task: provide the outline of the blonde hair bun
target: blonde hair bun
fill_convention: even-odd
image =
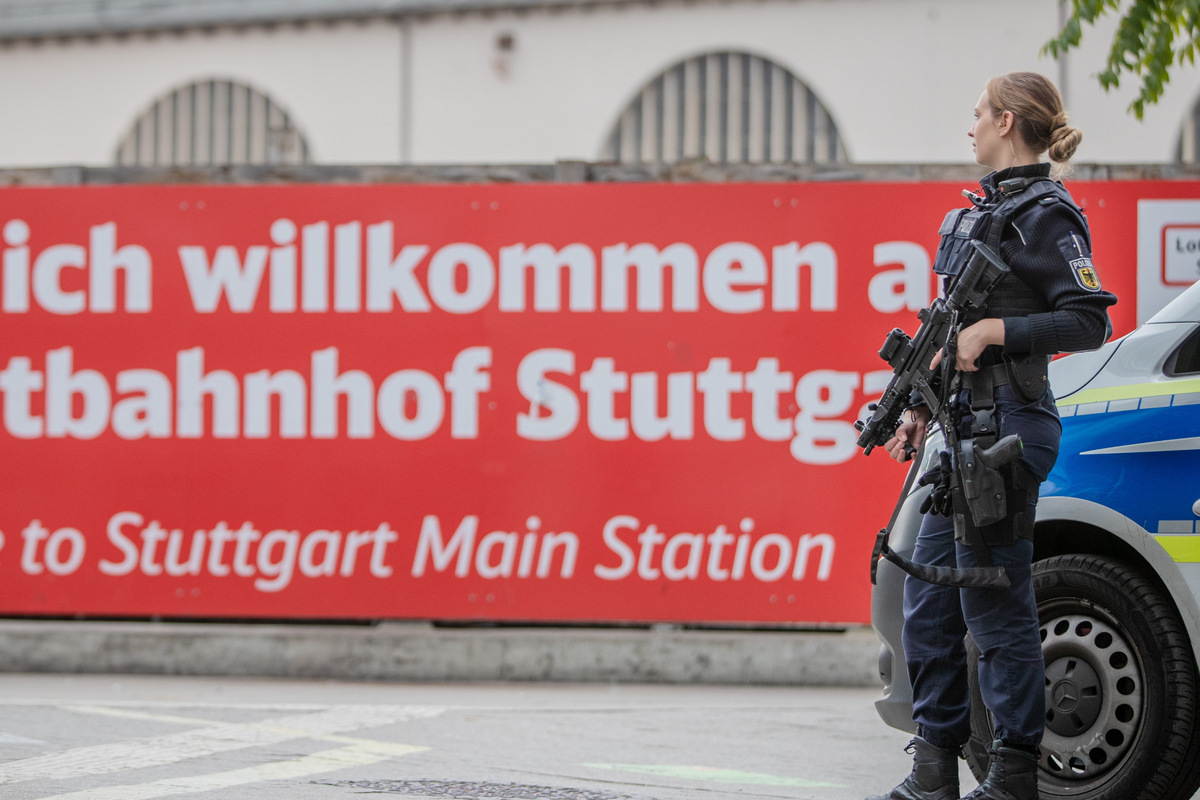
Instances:
[[[1069,125],[1064,123],[1054,128],[1051,133],[1048,153],[1051,161],[1060,163],[1069,161],[1073,156],[1082,140],[1083,136],[1079,129]]]

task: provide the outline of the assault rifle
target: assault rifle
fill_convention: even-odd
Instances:
[[[879,354],[895,372],[879,401],[869,406],[870,418],[854,423],[860,434],[857,443],[868,455],[874,447],[885,444],[894,435],[904,411],[911,406],[916,394],[929,408],[934,419],[940,423],[950,449],[956,456],[955,490],[974,506],[976,496],[988,495],[994,508],[996,469],[1020,455],[1022,443],[1016,435],[1006,437],[989,448],[976,452],[971,439],[960,443],[947,403],[955,368],[957,336],[964,318],[977,319],[993,289],[1010,270],[997,253],[984,243],[973,240],[967,243],[973,250],[945,298],[939,298],[917,314],[922,326],[912,338],[898,327],[889,333]],[[888,524],[879,531],[871,562],[871,581],[874,585],[879,558],[883,556],[911,575],[927,582],[953,586],[1009,586],[1009,580],[1002,567],[991,566],[984,547],[979,543],[982,567],[954,568],[914,563],[888,548],[888,537],[919,468],[914,463]],[[991,522],[1003,517],[1003,504],[993,512]],[[910,458],[918,453],[907,442],[904,447]],[[931,365],[939,351],[942,357],[936,366]],[[977,519],[976,524],[985,524],[985,520]]]
[[[895,327],[888,335],[878,355],[893,368],[894,375],[880,399],[869,407],[873,412],[869,419],[854,423],[860,433],[857,443],[868,456],[874,447],[885,444],[893,435],[905,410],[910,407],[913,391],[917,392],[937,420],[941,419],[944,403],[943,390],[948,388],[954,365],[957,334],[963,318],[981,311],[990,293],[1009,270],[998,254],[984,243],[972,240],[967,244],[975,249],[946,298],[936,298],[931,305],[917,313],[921,325],[914,337]],[[930,367],[938,351],[944,353],[938,367]]]

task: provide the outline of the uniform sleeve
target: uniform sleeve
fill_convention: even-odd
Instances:
[[[1051,311],[1005,318],[1005,351],[1013,355],[1046,355],[1095,349],[1101,346],[1112,333],[1107,308],[1117,302],[1116,296],[1103,289],[1097,269],[1092,263],[1089,237],[1072,211],[1062,204],[1057,203],[1049,206],[1038,206],[1014,221],[1016,232],[1005,239],[1002,249],[1013,274],[1045,298]]]

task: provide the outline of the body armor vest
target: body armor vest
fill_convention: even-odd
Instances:
[[[967,246],[970,240],[981,240],[1003,255],[1001,239],[1008,224],[1019,214],[1035,204],[1046,206],[1062,203],[1078,218],[1084,237],[1088,236],[1086,219],[1061,184],[1046,177],[1003,180],[996,190],[988,189],[986,200],[974,201],[974,207],[953,210],[947,214],[939,230],[940,240],[933,270],[944,278],[944,289],[948,291],[973,250]],[[1051,310],[1047,299],[1011,272],[1000,281],[980,318],[996,318],[1027,315]],[[1000,360],[998,354],[986,353],[982,363],[996,363]],[[978,319],[964,320],[964,325],[969,325]]]
[[[983,470],[975,454],[993,446],[1005,432],[995,412],[994,393],[998,385],[1007,383],[1022,402],[1031,403],[1045,396],[1049,356],[1005,354],[1001,347],[991,346],[980,356],[978,371],[962,372],[956,379],[967,393],[959,402],[970,404],[970,423],[959,417],[959,437],[952,509],[956,535],[987,561],[986,545],[1010,545],[1020,538],[1033,538],[1033,517],[1026,512],[1029,498],[1037,494],[1039,481],[1019,457],[993,469]],[[1076,217],[1086,238],[1086,220],[1065,189],[1047,176],[1004,180],[996,188],[985,186],[986,200],[972,199],[974,207],[952,210],[943,221],[934,271],[945,278],[944,291],[950,291],[972,252],[969,241],[980,240],[1004,257],[1001,241],[1009,224],[1020,214],[1036,218],[1038,204],[1047,207],[1062,202]],[[981,314],[975,319],[963,319],[964,327],[984,318],[1021,317],[1052,310],[1049,300],[1010,271],[993,290]],[[980,480],[986,475],[989,489],[973,499],[966,490],[970,480]]]

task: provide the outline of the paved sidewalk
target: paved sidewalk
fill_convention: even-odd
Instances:
[[[911,735],[885,726],[874,709],[878,688],[548,683],[420,683],[171,676],[0,674],[0,792],[5,800],[117,800],[194,797],[209,800],[348,800],[358,798],[504,800],[858,800],[891,786],[911,769],[912,758],[903,750]]]
[[[785,685],[808,686],[879,687],[878,666],[879,642],[870,628],[841,631],[746,631],[591,628],[439,628],[426,623],[387,622],[375,625],[322,625],[0,620],[0,672],[105,673],[276,677],[403,681],[543,681]]]

